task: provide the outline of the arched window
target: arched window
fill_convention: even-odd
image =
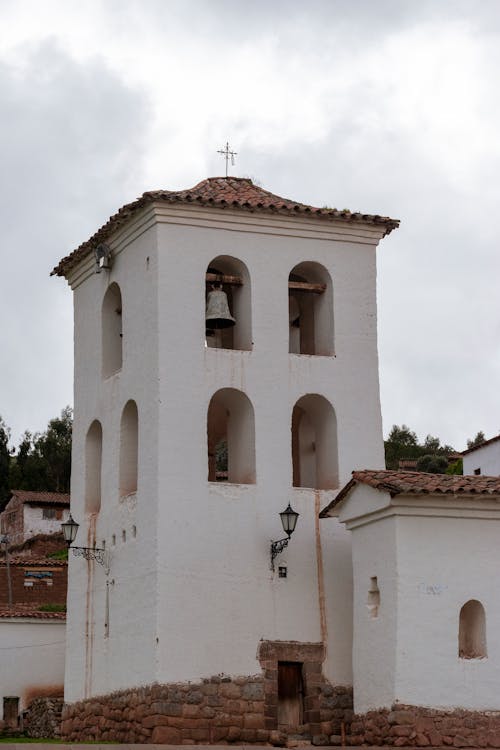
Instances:
[[[121,369],[122,365],[122,302],[120,288],[116,283],[112,283],[107,290],[103,300],[102,309],[102,373],[103,377],[108,377]]]
[[[212,260],[207,269],[206,278],[206,316],[205,323],[206,345],[211,348],[218,348],[244,350],[252,350],[251,289],[249,272],[244,263],[230,256],[219,256]],[[226,298],[229,316],[219,317],[220,305],[225,303]],[[211,293],[216,292],[215,296]]]
[[[289,352],[297,354],[322,355],[334,355],[334,349],[333,291],[331,278],[327,270],[319,264],[312,262],[303,262],[293,268],[289,276]]]
[[[255,434],[253,406],[247,396],[241,391],[230,388],[225,388],[218,391],[212,396],[209,406],[207,416],[208,460],[208,481],[227,481],[233,483],[251,484],[255,482]]]
[[[487,657],[486,630],[486,619],[484,607],[478,600],[470,600],[461,607],[459,621],[459,646],[458,644],[459,657],[465,659],[477,659]]]
[[[291,429],[292,443],[293,486],[321,489],[329,489],[338,487],[338,459],[336,415],[332,406],[328,400],[318,394],[308,394],[299,399],[293,408]]]
[[[102,445],[102,428],[99,421],[95,419],[92,423],[87,433],[85,447],[85,509],[86,513],[98,513],[101,506],[101,489]]]
[[[121,422],[120,445],[120,461],[119,484],[120,496],[123,497],[137,491],[138,481],[138,412],[136,403],[130,399],[125,406],[122,415]]]

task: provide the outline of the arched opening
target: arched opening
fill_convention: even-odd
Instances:
[[[294,267],[290,273],[288,282],[289,290],[289,352],[297,354],[320,355],[334,355],[333,288],[330,275],[326,269],[318,263],[310,262],[304,262]]]
[[[478,659],[487,657],[486,631],[486,619],[484,607],[478,600],[470,600],[461,607],[459,621],[459,657],[463,659]]]
[[[122,415],[121,421],[120,444],[120,460],[119,483],[120,496],[123,497],[137,491],[138,481],[138,412],[136,403],[130,399],[125,406]]]
[[[209,263],[206,275],[206,315],[205,324],[206,346],[212,348],[218,348],[242,350],[252,350],[251,294],[250,275],[245,264],[236,258],[229,256],[218,256]],[[227,300],[227,313],[220,319],[216,311],[214,318],[213,303],[219,308],[220,303],[224,304],[224,297],[219,294],[216,299],[211,293],[223,291]]]
[[[330,489],[338,487],[338,462],[337,427],[335,411],[329,401],[322,396],[315,394],[307,394],[298,400],[293,409],[291,426],[292,448],[293,486],[321,489]]]
[[[87,433],[85,445],[85,509],[86,513],[98,513],[101,506],[102,443],[102,428],[99,421],[95,419],[92,423]]]
[[[253,406],[247,396],[241,391],[230,388],[225,388],[216,392],[211,398],[207,415],[208,465],[208,481],[226,481],[233,483],[251,484],[255,482],[255,437],[254,414]]]
[[[112,283],[107,290],[104,297],[102,307],[102,373],[103,377],[108,377],[118,371],[122,368],[122,301],[120,289],[116,283]]]

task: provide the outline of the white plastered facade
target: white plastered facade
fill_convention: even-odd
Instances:
[[[3,698],[13,696],[19,698],[19,711],[26,709],[32,699],[41,695],[54,694],[61,694],[64,679],[65,641],[65,620],[11,617],[1,617],[0,622],[0,718],[3,719]]]
[[[382,708],[389,708],[396,703],[445,709],[500,710],[500,630],[495,626],[500,620],[500,593],[495,572],[500,564],[498,540],[500,516],[500,498],[487,496],[419,495],[398,495],[392,498],[389,494],[358,483],[338,506],[338,517],[352,533],[354,584],[354,621],[353,664],[354,706],[356,713]],[[470,600],[480,601],[485,610],[487,656],[483,658],[462,658],[459,653],[459,620],[461,608]],[[377,616],[373,617],[369,605],[370,583],[376,576],[380,599]]]
[[[325,676],[335,684],[352,684],[352,571],[349,533],[335,520],[319,525],[318,511],[334,497],[336,491],[292,487],[291,422],[293,406],[304,394],[320,394],[332,404],[337,420],[339,486],[345,484],[355,467],[384,467],[376,334],[376,246],[383,235],[384,227],[178,205],[152,204],[109,238],[114,260],[112,269],[96,275],[92,257],[81,262],[68,276],[74,292],[75,332],[75,416],[73,437],[72,512],[81,525],[76,545],[106,545],[108,568],[70,556],[65,699],[69,702],[137,685],[202,679],[215,674],[252,675],[260,672],[257,650],[261,639],[326,643]],[[255,418],[256,484],[224,484],[207,481],[207,411],[212,395],[221,388],[241,389],[251,401]],[[211,261],[220,255],[234,257],[246,264],[251,282],[253,350],[249,351],[206,348],[204,332],[205,274]],[[289,355],[288,278],[291,269],[305,260],[323,265],[333,280],[335,356]],[[123,364],[118,374],[101,378],[101,302],[112,282],[119,284],[122,302]],[[121,411],[131,398],[137,403],[139,432],[137,492],[120,499],[118,485]],[[85,437],[95,419],[102,424],[102,469],[101,508],[97,515],[85,515]],[[269,541],[283,535],[278,514],[290,502],[300,516],[294,536],[278,562],[289,566],[286,580],[270,570]]]
[[[477,474],[487,476],[500,476],[500,438],[487,443],[463,455],[463,475],[472,475]]]

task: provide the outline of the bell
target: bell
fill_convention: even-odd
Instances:
[[[227,328],[235,325],[235,321],[230,312],[226,293],[220,288],[214,288],[208,295],[207,299],[206,314],[206,328],[211,330]]]

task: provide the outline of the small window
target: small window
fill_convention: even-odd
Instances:
[[[474,475],[479,475],[481,474],[481,470],[480,468],[476,468],[475,470],[474,468]]]
[[[377,618],[380,604],[380,591],[378,585],[378,581],[376,576],[370,577],[370,583],[368,593],[367,606],[370,618]]]
[[[120,452],[120,496],[124,497],[137,491],[138,481],[138,412],[136,403],[130,399],[124,408],[121,421]]]
[[[208,465],[208,480],[250,484],[255,483],[255,445],[254,412],[252,404],[246,395],[237,389],[226,388],[218,391],[213,395],[209,405],[207,417]]]
[[[57,515],[57,512],[55,508],[43,508],[42,511],[42,518],[46,520],[51,520],[56,519]]]
[[[331,278],[327,270],[319,264],[311,262],[303,262],[293,268],[288,281],[289,317],[289,352],[297,354],[320,355],[334,355],[334,348],[333,292]]]
[[[478,659],[487,657],[486,632],[486,619],[484,607],[478,600],[470,600],[464,604],[460,611],[459,622],[459,657],[463,659]]]
[[[101,483],[102,451],[102,428],[99,420],[94,420],[91,425],[87,433],[85,448],[85,509],[87,513],[99,513],[101,505]]]
[[[315,394],[307,394],[297,401],[292,412],[291,433],[291,438],[293,477],[293,486],[320,489],[332,489],[338,487],[338,467],[337,426],[335,412],[330,402],[322,396]]]
[[[102,374],[105,378],[110,376],[118,371],[122,369],[122,300],[119,286],[114,282],[108,289],[103,299],[102,312]]]

